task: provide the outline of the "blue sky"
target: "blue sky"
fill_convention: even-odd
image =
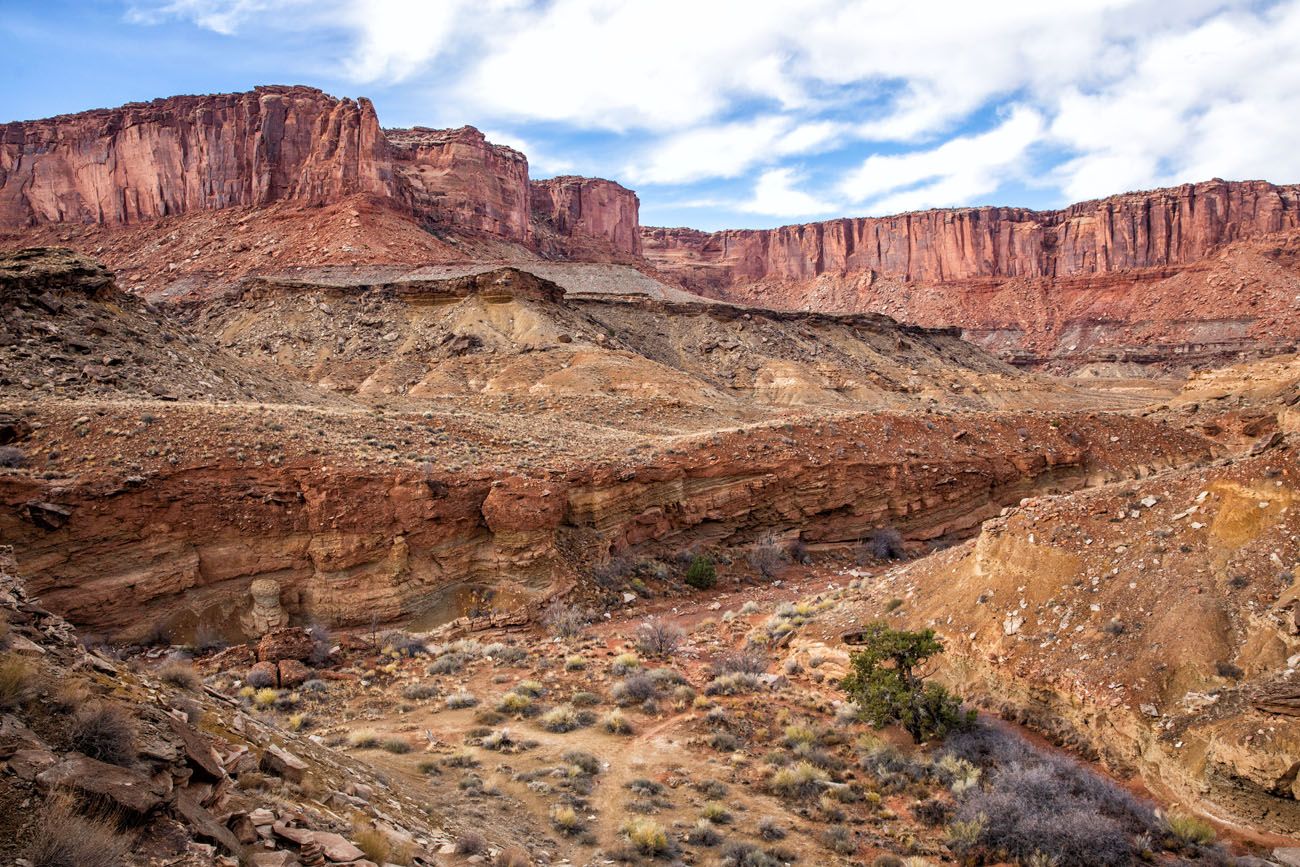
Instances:
[[[310,84],[339,96],[369,96],[386,126],[474,126],[528,154],[534,178],[569,173],[611,177],[639,191],[643,224],[757,228],[848,215],[878,215],[931,207],[991,204],[1039,207],[1213,177],[1300,182],[1300,0],[1223,2],[1219,0],[1004,0],[997,4],[861,0],[387,0],[6,0],[0,28],[8,81],[0,92],[0,121],[35,118],[175,94],[246,90],[259,83]]]

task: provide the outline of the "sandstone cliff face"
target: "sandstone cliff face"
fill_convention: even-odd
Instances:
[[[301,87],[262,87],[248,93],[176,97],[81,114],[0,126],[0,224],[11,226],[43,222],[132,223],[189,211],[264,205],[287,199],[314,205],[359,192],[398,196],[397,187],[383,157],[386,148],[370,101],[337,100],[317,90]]]
[[[634,192],[612,181],[571,176],[563,176],[550,179],[532,182],[533,219],[539,230],[539,240],[545,252],[568,256],[587,252],[590,247],[603,248],[608,252],[635,259],[641,255],[641,236],[639,224],[639,200]]]
[[[1214,246],[1300,226],[1300,186],[1277,186],[1259,181],[1232,183],[1219,180],[1077,204],[1063,210],[1043,212],[995,207],[927,211],[880,218],[852,218],[766,230],[730,230],[709,234],[692,230],[647,228],[643,231],[646,256],[665,270],[683,270],[685,280],[709,286],[764,279],[806,281],[824,274],[872,273],[878,276],[922,282],[939,282],[988,277],[1065,277],[1185,264],[1204,258]]]
[[[409,193],[417,217],[452,227],[491,234],[526,245],[532,241],[530,189],[527,158],[514,149],[489,143],[481,132],[469,126],[451,130],[415,129],[386,131],[395,169]]]
[[[474,127],[445,130],[423,128],[382,130],[369,100],[337,99],[313,88],[269,86],[246,93],[176,97],[36,121],[0,125],[0,230],[69,223],[111,227],[134,226],[160,218],[235,207],[262,208],[278,203],[308,206],[337,204],[358,194],[372,196],[405,219],[452,234],[505,240],[553,256],[628,260],[639,256],[640,232],[636,194],[610,181],[570,177],[531,183],[524,154],[490,142]],[[542,242],[536,243],[534,221],[540,222]]]

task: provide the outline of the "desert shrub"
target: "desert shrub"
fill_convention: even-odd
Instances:
[[[666,830],[659,823],[647,818],[638,817],[630,820],[623,826],[622,831],[628,842],[636,851],[643,855],[650,856],[667,855],[671,850],[671,844]]]
[[[1216,672],[1219,676],[1235,680],[1239,680],[1243,677],[1244,673],[1243,669],[1236,665],[1226,661],[1219,661],[1215,663],[1216,668]]]
[[[322,666],[328,661],[333,643],[333,637],[327,626],[321,623],[313,623],[309,628],[309,634],[312,644],[312,650],[307,662],[314,667]]]
[[[757,676],[743,673],[716,676],[706,687],[705,691],[707,695],[738,695],[751,692],[759,688],[763,684]]]
[[[770,538],[750,548],[746,555],[746,559],[751,568],[765,578],[770,579],[776,575],[786,560],[786,555],[783,549]]]
[[[899,723],[918,744],[931,737],[942,737],[949,732],[970,725],[974,719],[974,711],[962,711],[960,700],[938,684],[924,682],[915,670],[933,656],[943,652],[943,644],[930,629],[914,632],[892,629],[883,623],[877,622],[868,626],[863,634],[863,649],[850,654],[851,671],[841,682],[842,690],[861,708],[863,716],[878,728],[890,723]]]
[[[531,698],[536,698],[541,696],[546,692],[546,688],[542,683],[536,680],[527,679],[519,681],[514,687],[512,691],[525,695]]]
[[[453,651],[449,651],[440,656],[431,663],[428,669],[429,675],[443,675],[459,673],[474,658],[470,655]]]
[[[504,848],[499,852],[494,860],[494,867],[534,867],[535,862],[525,849],[517,845]]]
[[[629,675],[611,688],[611,697],[618,705],[625,706],[641,703],[658,695],[658,684],[653,678],[646,674],[639,673]]]
[[[769,665],[769,658],[762,648],[748,643],[744,648],[737,650],[723,651],[713,662],[711,668],[712,673],[715,677],[730,674],[741,674],[758,675],[766,672]]]
[[[383,739],[380,746],[384,751],[395,754],[407,754],[413,751],[412,746],[406,741],[400,738],[394,738]]]
[[[412,657],[426,655],[430,652],[425,640],[402,630],[393,630],[386,633],[381,639],[381,645],[385,651],[393,655]]]
[[[599,758],[587,752],[575,750],[565,751],[562,757],[563,761],[572,766],[579,768],[584,774],[593,775],[600,773],[602,766]]]
[[[913,816],[924,825],[935,827],[943,825],[949,821],[953,811],[953,805],[933,797],[918,801],[912,807]]]
[[[446,706],[451,710],[475,707],[478,703],[478,699],[472,694],[465,691],[450,694],[446,699]]]
[[[34,680],[33,672],[27,662],[16,654],[5,654],[0,660],[0,709],[17,707],[27,700],[30,695]]]
[[[588,624],[590,619],[587,613],[578,607],[557,600],[547,608],[542,619],[543,624],[553,635],[568,640],[580,636]]]
[[[637,649],[646,656],[661,658],[667,658],[676,653],[685,638],[685,632],[678,626],[656,617],[651,617],[642,622],[636,630],[635,638]]]
[[[1200,818],[1184,814],[1170,814],[1165,816],[1162,823],[1164,831],[1180,846],[1203,846],[1212,843],[1215,838],[1215,832],[1213,826]]]
[[[22,854],[31,867],[121,867],[126,864],[130,849],[130,840],[119,832],[110,818],[91,818],[78,814],[65,799],[53,799],[46,807],[36,823],[35,829]]]
[[[476,767],[480,764],[477,758],[470,752],[466,750],[461,750],[447,756],[442,759],[442,764],[447,767],[458,768],[471,768]]]
[[[562,704],[554,707],[541,716],[540,722],[541,726],[548,731],[555,733],[565,733],[580,727],[581,723],[579,716],[571,704]]]
[[[199,654],[205,654],[214,653],[224,649],[228,646],[228,642],[219,628],[209,623],[200,623],[196,628],[194,638],[191,645],[194,651]]]
[[[269,688],[265,688],[256,690],[252,698],[254,706],[259,709],[266,709],[276,704],[281,695],[277,690]]]
[[[555,805],[550,812],[550,819],[553,826],[561,833],[568,835],[573,835],[581,832],[584,828],[584,823],[573,807],[566,805]]]
[[[580,655],[575,655],[566,656],[564,667],[566,671],[579,671],[586,669],[586,660]]]
[[[795,765],[777,769],[768,780],[768,787],[774,793],[784,798],[795,800],[809,800],[819,795],[829,780],[826,773],[809,762],[802,761]]]
[[[526,714],[532,710],[533,702],[531,697],[519,692],[511,691],[502,695],[496,705],[496,710],[501,713],[515,715]]]
[[[715,824],[730,824],[733,819],[732,815],[723,804],[715,801],[711,801],[704,804],[701,810],[701,818]]]
[[[487,851],[488,843],[482,835],[472,831],[459,834],[455,844],[456,853],[465,856],[481,855]]]
[[[180,660],[173,660],[163,665],[158,671],[158,676],[162,681],[178,688],[195,691],[201,687],[201,680],[196,670],[189,664]]]
[[[602,721],[602,726],[604,730],[612,734],[627,735],[631,734],[633,730],[630,723],[620,711],[614,710],[605,716]]]
[[[13,446],[0,446],[0,468],[19,468],[24,465],[26,457],[24,452],[20,448]]]
[[[691,845],[696,846],[710,847],[718,845],[722,839],[722,835],[717,831],[712,822],[706,819],[701,819],[686,833],[686,842]]]
[[[867,549],[875,559],[899,559],[904,553],[903,541],[900,533],[893,526],[874,529],[867,539]]]
[[[716,583],[716,570],[712,559],[704,555],[695,555],[686,571],[684,579],[689,586],[703,590],[711,589]]]
[[[429,683],[413,683],[403,688],[402,693],[403,698],[412,701],[423,700],[436,697],[439,693],[439,689],[436,685]]]
[[[630,653],[624,653],[616,657],[611,664],[610,673],[615,676],[622,676],[640,667],[640,661],[636,654]]]
[[[777,819],[773,817],[764,817],[757,823],[757,828],[758,834],[762,839],[772,841],[780,840],[786,838],[787,832]]]
[[[871,867],[908,867],[907,863],[900,857],[896,855],[887,853],[878,856],[871,862]]]
[[[1003,759],[1005,763],[985,766],[986,786],[973,787],[960,794],[954,824],[979,825],[977,845],[1024,862],[1041,852],[1055,856],[1059,867],[1130,864],[1135,856],[1134,837],[1156,825],[1153,808],[1120,787],[1067,759],[1038,753],[1026,744],[999,745],[997,741],[1010,735],[986,733],[967,737],[956,746],[975,756],[982,754]],[[970,750],[971,743],[980,744],[981,750]]]
[[[98,703],[84,708],[74,715],[69,726],[68,737],[71,748],[95,759],[124,767],[133,766],[137,755],[137,735],[135,723],[129,714],[119,705],[107,703]]]
[[[378,864],[389,864],[392,848],[387,836],[375,828],[361,828],[354,830],[353,843],[364,852],[367,859]]]
[[[570,699],[570,703],[577,707],[591,707],[600,704],[602,700],[601,696],[596,693],[588,691],[578,691],[573,694]]]
[[[245,679],[248,685],[256,689],[268,688],[276,686],[277,679],[275,675],[267,671],[260,669],[251,669],[248,673]]]
[[[832,825],[824,830],[821,835],[821,843],[835,853],[842,855],[850,855],[857,851],[857,845],[851,832],[842,825]]]
[[[497,643],[484,648],[484,656],[490,657],[496,665],[519,665],[528,660],[528,652],[523,646]]]
[[[784,867],[784,861],[774,855],[768,853],[749,843],[738,841],[733,841],[724,846],[721,853],[720,864],[724,867]]]
[[[351,747],[359,749],[372,749],[380,746],[380,737],[376,731],[369,729],[362,729],[351,732],[347,738],[347,742]]]
[[[708,739],[709,746],[721,752],[733,752],[741,748],[741,741],[734,735],[729,732],[718,731],[712,733]]]

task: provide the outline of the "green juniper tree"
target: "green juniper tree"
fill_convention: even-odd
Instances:
[[[853,652],[850,657],[852,669],[841,682],[841,687],[858,706],[866,719],[877,728],[892,723],[899,723],[918,744],[930,737],[941,737],[952,730],[964,727],[974,720],[974,711],[963,711],[960,699],[938,684],[925,682],[926,674],[917,671],[930,658],[943,652],[943,644],[930,629],[917,632],[892,629],[883,622],[876,622],[864,629],[860,636],[863,649]]]

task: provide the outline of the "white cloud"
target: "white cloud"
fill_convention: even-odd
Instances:
[[[765,115],[747,121],[697,127],[655,140],[638,159],[626,167],[625,172],[631,182],[642,183],[679,184],[710,178],[726,178],[742,176],[755,166],[790,156],[814,152],[831,144],[844,128],[843,124],[825,121],[802,124],[790,116]]]
[[[873,212],[883,213],[961,204],[993,191],[1024,161],[1028,151],[1040,138],[1044,129],[1043,119],[1035,110],[1022,106],[1016,108],[994,129],[979,134],[957,137],[935,148],[892,155],[873,155],[843,179],[839,187],[845,197],[856,203],[869,203]]]
[[[802,179],[792,168],[776,168],[762,172],[756,184],[753,197],[739,205],[739,210],[759,214],[783,217],[806,217],[833,213],[837,208],[836,204],[828,202],[795,188],[795,184]]]

